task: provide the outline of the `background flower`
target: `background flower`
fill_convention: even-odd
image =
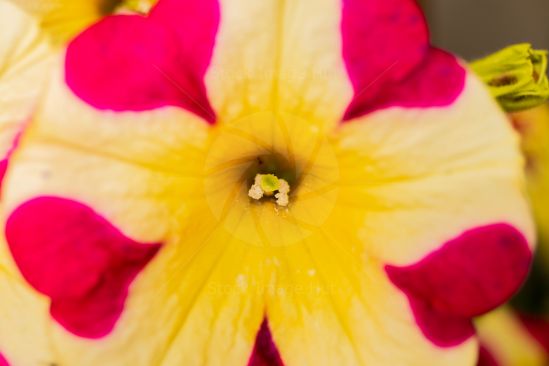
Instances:
[[[521,134],[522,149],[527,162],[526,170],[528,181],[528,189],[532,203],[536,220],[536,225],[540,236],[539,240],[541,244],[539,253],[545,263],[542,267],[542,271],[546,271],[549,266],[549,166],[549,105],[545,104],[537,108],[521,112],[512,114],[511,118],[516,129]]]
[[[157,1],[153,0],[47,0],[6,0],[20,7],[33,16],[36,17],[40,27],[44,30],[54,45],[63,45],[83,29],[92,24],[102,17],[112,14],[118,11],[133,10],[137,11],[147,9]]]
[[[526,317],[521,319],[511,308],[501,308],[479,319],[477,323],[481,345],[481,353],[478,366],[512,366],[516,365],[527,366],[545,366],[549,360],[549,322],[541,318]]]

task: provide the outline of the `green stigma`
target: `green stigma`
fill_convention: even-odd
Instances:
[[[506,48],[484,58],[473,62],[470,65],[474,72],[480,76],[504,110],[508,112],[514,112],[529,109],[545,103],[549,98],[549,83],[547,75],[547,51],[541,50],[534,50],[530,44],[518,44]]]
[[[260,185],[262,189],[265,193],[270,194],[279,189],[280,187],[280,182],[278,178],[274,175],[270,174],[264,174],[266,175],[261,175],[260,184]]]
[[[120,4],[118,11],[128,11],[143,14],[147,14],[153,6],[156,1],[154,0],[123,0]]]

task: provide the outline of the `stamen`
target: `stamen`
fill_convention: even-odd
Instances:
[[[285,207],[289,204],[289,197],[290,187],[287,181],[279,178],[272,174],[257,174],[254,180],[254,184],[249,188],[248,196],[256,200],[259,200],[265,196],[269,197],[274,195],[277,205]]]

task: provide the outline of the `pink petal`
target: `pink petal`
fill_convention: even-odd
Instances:
[[[526,315],[521,315],[520,318],[526,329],[543,348],[549,359],[549,321],[538,317]]]
[[[343,45],[343,56],[355,91],[355,95],[346,112],[344,120],[356,118],[378,109],[394,106],[411,107],[429,107],[450,105],[461,93],[465,83],[465,72],[454,57],[439,50],[430,47],[428,31],[425,20],[416,2],[412,0],[344,0],[342,25]]]
[[[278,350],[275,345],[269,328],[267,320],[264,320],[258,333],[256,339],[253,352],[247,366],[284,366]]]
[[[7,171],[8,164],[9,158],[7,157],[1,160],[0,161],[0,189],[4,178]]]
[[[471,318],[482,314],[498,306],[510,298],[519,288],[528,274],[532,257],[527,241],[519,231],[507,224],[496,224],[473,229],[446,243],[438,250],[432,253],[417,263],[406,267],[386,266],[386,271],[391,281],[407,295],[418,325],[427,338],[437,345],[447,347],[459,344],[474,334]]]
[[[101,337],[109,333],[122,313],[130,284],[139,273],[154,256],[160,248],[159,244],[146,245],[129,239],[104,218],[100,216],[87,206],[71,200],[53,197],[40,197],[27,202],[17,208],[10,216],[6,225],[6,237],[12,254],[24,277],[36,290],[51,298],[51,315],[69,331],[81,337],[94,338]]]
[[[0,352],[0,366],[10,366],[10,365],[3,355]]]
[[[215,122],[215,114],[209,102],[203,78],[211,57],[219,20],[218,4],[216,0],[199,1],[195,0],[161,0],[147,18],[137,15],[123,15],[111,16],[90,27],[71,42],[67,50],[66,61],[66,82],[75,94],[88,103],[98,109],[120,111],[141,111],[154,109],[166,106],[177,106],[188,110],[202,117],[211,123]]]
[[[477,366],[499,366],[498,362],[496,360],[492,354],[488,351],[488,349],[481,345],[479,351],[479,356]]]
[[[9,162],[10,159],[18,145],[20,139],[21,133],[22,132],[18,133],[13,141],[11,146],[2,160],[0,160],[0,189],[1,191],[3,181],[7,171]]]
[[[219,5],[217,0],[160,0],[156,6],[151,11],[150,18],[161,22],[173,31],[178,39],[178,45],[184,55],[188,55],[184,61],[185,65],[202,77],[203,77],[210,63],[212,57],[214,44],[220,20],[220,12]]]

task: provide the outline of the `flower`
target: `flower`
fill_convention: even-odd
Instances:
[[[527,162],[526,169],[528,192],[530,196],[536,222],[536,227],[539,233],[540,249],[539,254],[545,264],[545,268],[549,268],[549,211],[547,211],[549,196],[549,105],[545,104],[534,109],[511,114],[511,119],[516,130],[520,133],[522,150]]]
[[[481,344],[481,351],[478,366],[513,366],[517,365],[532,366],[545,366],[549,360],[549,321],[532,317],[520,316],[508,307],[503,307],[477,320],[477,327]]]
[[[125,13],[106,17],[77,35],[61,53],[47,92],[11,159],[4,190],[5,233],[10,255],[28,284],[49,302],[49,312],[19,309],[22,322],[30,311],[45,318],[36,328],[46,325],[55,358],[48,361],[66,364],[226,365],[423,365],[435,359],[442,365],[473,365],[477,358],[477,344],[471,318],[499,306],[519,288],[530,266],[533,230],[524,191],[523,163],[516,134],[481,82],[453,56],[429,46],[426,25],[414,0],[304,0],[300,2],[236,0],[160,0],[147,15]],[[13,362],[31,357],[32,350],[0,343],[0,350]],[[258,200],[248,196],[258,177],[271,176]],[[275,202],[288,193],[286,205]]]

